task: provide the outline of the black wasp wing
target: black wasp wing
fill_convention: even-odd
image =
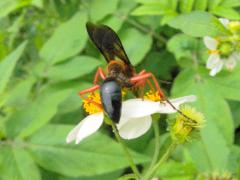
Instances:
[[[112,60],[116,60],[116,57],[122,60],[126,64],[132,66],[127,55],[119,38],[117,34],[109,27],[105,25],[96,25],[90,22],[87,22],[86,26],[89,36],[93,42],[103,55],[107,61],[108,62],[110,62]]]

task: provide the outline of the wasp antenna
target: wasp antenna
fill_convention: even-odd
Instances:
[[[172,82],[164,80],[158,80],[162,83],[165,84],[172,84]]]
[[[193,121],[195,120],[191,118],[186,115],[181,111],[174,106],[168,99],[169,98],[164,97],[164,100],[175,110],[180,114],[186,118],[192,121]]]

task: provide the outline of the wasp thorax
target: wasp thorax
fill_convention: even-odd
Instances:
[[[125,66],[123,62],[118,60],[115,60],[111,61],[108,65],[108,71],[110,75],[111,73],[114,77],[115,74],[124,73],[125,69]]]

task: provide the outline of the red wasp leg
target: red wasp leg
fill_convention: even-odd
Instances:
[[[152,92],[153,91],[154,93],[155,89],[152,83],[149,79],[146,79],[147,83],[149,86]]]
[[[145,84],[145,79],[141,80],[140,80],[134,84],[137,86],[141,86],[144,87],[146,83]],[[139,72],[136,76],[138,76],[146,73],[146,70],[143,70]]]
[[[141,75],[146,73],[146,70],[144,69],[137,74],[137,75]]]
[[[98,67],[98,69],[96,73],[95,74],[94,80],[93,83],[95,86],[98,82],[99,78],[99,75],[103,80],[106,79],[106,76],[102,68],[100,67]]]
[[[95,93],[93,92],[97,90],[101,87],[98,85],[96,85],[92,87],[81,91],[78,93],[81,98],[82,99],[88,102],[88,103],[92,103],[100,108],[102,108],[101,104],[96,102],[91,99],[87,99],[89,98],[83,96],[84,94],[91,93]]]
[[[155,76],[151,73],[146,73],[144,74],[135,76],[130,79],[132,83],[135,83],[139,81],[149,79],[147,78],[152,78],[152,79],[157,90],[158,91],[161,98],[165,98],[165,96],[161,89]]]
[[[100,86],[99,85],[94,85],[93,87],[80,91],[78,94],[82,99],[86,100],[86,97],[82,96],[85,94],[90,93],[92,92],[92,93],[100,88]]]

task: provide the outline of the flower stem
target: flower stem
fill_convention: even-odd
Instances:
[[[153,167],[156,163],[158,159],[159,155],[160,147],[160,135],[158,122],[159,116],[159,114],[155,114],[157,115],[153,115],[153,126],[155,137],[155,148],[152,160],[149,167],[149,170],[153,168]]]
[[[118,142],[119,142],[123,149],[126,157],[128,160],[131,168],[137,179],[140,179],[140,174],[137,167],[136,166],[132,158],[130,153],[129,152],[126,146],[120,136],[116,127],[116,126],[112,121],[111,125],[116,138]]]
[[[164,154],[154,167],[147,172],[145,176],[144,176],[142,180],[147,180],[151,179],[151,178],[161,165],[169,158],[171,154],[175,149],[177,144],[173,143],[168,147],[168,148]]]
[[[136,179],[136,175],[134,174],[128,174],[124,175],[117,179],[120,180],[127,180],[132,179],[130,180],[135,179]]]
[[[128,23],[135,27],[144,33],[149,33],[150,31],[150,35],[156,39],[160,42],[164,44],[166,44],[167,40],[162,36],[157,33],[153,30],[149,29],[146,27],[142,25],[136,21],[128,17],[125,19],[127,23]]]

